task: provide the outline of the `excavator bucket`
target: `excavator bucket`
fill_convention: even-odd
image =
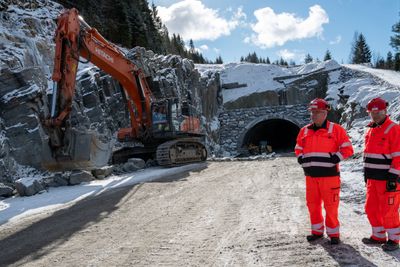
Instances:
[[[64,146],[55,149],[50,147],[49,138],[45,138],[42,143],[42,167],[47,170],[54,171],[64,171],[80,169],[88,170],[100,168],[107,165],[112,153],[112,142],[103,138],[96,133],[88,131],[79,130],[74,128],[71,128],[65,132],[63,139]]]

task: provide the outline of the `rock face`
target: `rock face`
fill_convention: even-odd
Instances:
[[[35,0],[28,3],[24,1],[3,1],[0,7],[0,24],[3,26],[0,31],[0,148],[0,181],[12,182],[18,178],[17,171],[20,165],[25,165],[40,169],[42,157],[51,157],[48,147],[48,136],[41,121],[49,115],[52,84],[51,80],[54,52],[53,38],[56,26],[55,20],[63,7],[48,0]],[[138,47],[127,52],[128,57],[151,78],[154,94],[158,99],[170,97],[175,97],[182,101],[190,100],[202,116],[202,123],[205,127],[205,134],[212,128],[206,126],[216,117],[221,99],[221,92],[218,73],[214,73],[207,77],[202,77],[196,69],[192,61],[174,55],[162,56]],[[120,85],[106,73],[91,64],[80,64],[78,73],[75,98],[68,124],[80,130],[94,132],[97,137],[105,143],[114,143],[116,132],[119,128],[129,127],[129,117]],[[216,142],[210,134],[207,143]],[[52,183],[61,184],[53,181],[61,179],[50,179]]]
[[[45,103],[45,89],[47,84],[45,76],[40,68],[30,67],[17,72],[5,71],[0,74],[0,116],[4,119],[3,127],[8,148],[12,148],[9,152],[9,156],[17,159],[18,163],[24,165],[40,166],[40,162],[41,142],[41,135],[39,113],[44,107]]]
[[[54,2],[37,0],[27,1],[5,0],[0,3],[0,127],[0,181],[13,182],[16,178],[18,164],[37,166],[40,160],[41,144],[41,133],[39,114],[47,104],[45,97],[52,59],[53,40],[55,25],[54,20],[62,7]]]
[[[143,48],[136,48],[129,52],[128,56],[139,68],[143,69],[147,76],[151,76],[153,81],[153,92],[157,99],[175,97],[182,101],[190,101],[200,113],[204,116],[206,121],[209,121],[218,114],[219,109],[222,103],[221,91],[219,73],[215,72],[210,73],[206,76],[201,76],[192,61],[175,55],[164,56],[155,54],[151,51],[147,51]]]

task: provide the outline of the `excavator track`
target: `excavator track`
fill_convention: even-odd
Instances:
[[[183,138],[179,139],[166,142],[158,146],[156,156],[157,161],[160,166],[176,166],[185,164],[205,161],[207,158],[207,151],[203,143],[197,138]]]

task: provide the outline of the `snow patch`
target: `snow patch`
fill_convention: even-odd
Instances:
[[[211,131],[215,131],[219,129],[220,127],[220,123],[217,117],[214,117],[210,123],[210,125],[209,123],[210,129]]]
[[[7,103],[13,99],[22,97],[25,95],[26,95],[40,91],[40,89],[37,84],[33,84],[28,87],[29,88],[24,89],[18,88],[20,89],[16,89],[6,94],[2,97],[2,102]]]

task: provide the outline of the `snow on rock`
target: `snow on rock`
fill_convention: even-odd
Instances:
[[[268,91],[276,91],[283,90],[286,88],[285,84],[291,83],[307,75],[320,71],[333,71],[341,68],[341,66],[334,60],[317,63],[311,63],[296,67],[289,67],[289,68],[276,65],[264,64],[242,63],[232,63],[216,65],[211,65],[199,64],[195,66],[200,72],[202,76],[206,76],[213,72],[219,72],[220,74],[222,87],[230,85],[237,84],[232,90],[223,90],[223,99],[224,103],[234,101],[241,97],[257,93]],[[289,77],[292,76],[292,78],[287,80],[283,83],[276,78],[282,77]]]
[[[18,167],[14,159],[18,159],[19,164],[29,163],[36,165],[40,157],[41,138],[38,126],[39,122],[38,113],[46,102],[41,98],[45,93],[50,75],[50,67],[52,60],[52,54],[55,25],[54,21],[63,7],[53,1],[41,0],[24,1],[14,0],[3,0],[0,5],[0,79],[2,83],[0,90],[0,116],[3,120],[0,124],[0,144],[1,148],[0,157],[0,181],[12,183],[17,179]]]
[[[379,78],[383,81],[388,83],[394,86],[399,87],[400,85],[400,72],[395,71],[391,70],[376,69],[368,66],[363,65],[349,64],[344,64],[343,66],[350,69],[354,70],[371,74]]]
[[[335,60],[330,60],[326,61],[306,64],[296,67],[292,68],[291,67],[292,75],[301,74],[307,74],[315,72],[322,70],[329,71],[330,71],[342,68],[341,67],[340,63],[339,65]]]
[[[9,68],[14,70],[34,66],[42,66],[48,73],[48,67],[52,61],[52,57],[45,52],[52,48],[52,39],[54,35],[55,25],[54,21],[63,7],[55,2],[44,0],[20,1],[3,0],[4,8],[0,10],[2,14],[0,21],[0,51],[0,69]]]

